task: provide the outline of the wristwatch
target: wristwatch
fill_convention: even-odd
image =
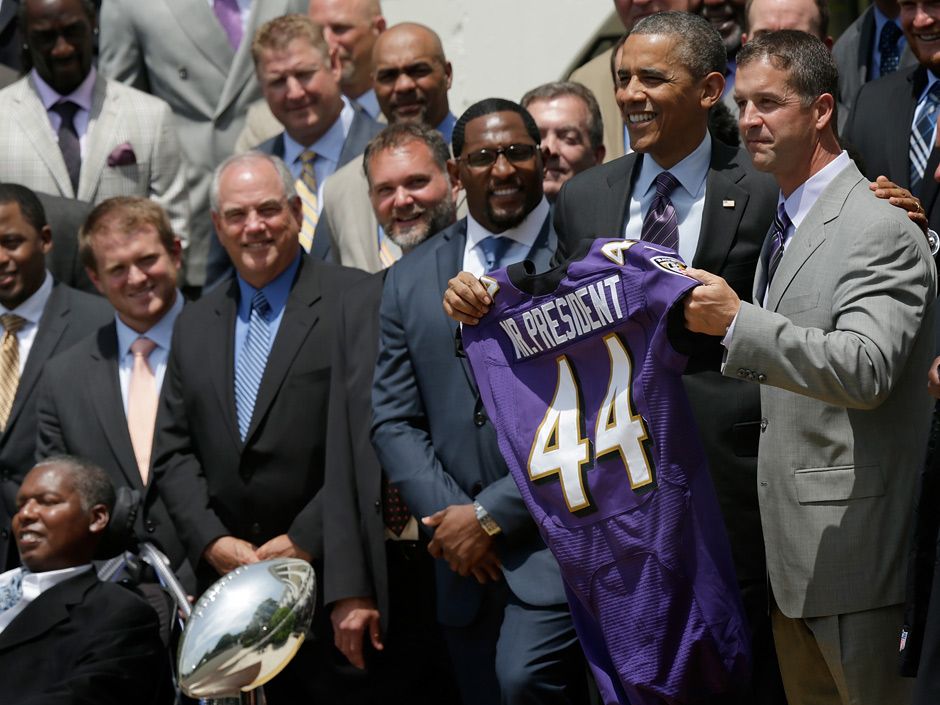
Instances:
[[[476,517],[484,531],[490,536],[494,536],[500,533],[501,529],[495,520],[478,501],[474,501],[473,504]]]

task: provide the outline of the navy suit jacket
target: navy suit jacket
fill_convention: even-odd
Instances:
[[[498,448],[495,430],[486,416],[467,361],[455,355],[455,324],[444,313],[441,302],[448,280],[461,270],[466,239],[466,218],[428,240],[388,270],[380,308],[380,349],[373,391],[373,442],[382,466],[416,517],[428,516],[448,506],[479,501],[503,529],[495,543],[509,587],[522,602],[542,606],[566,602],[558,566],[538,534]],[[439,559],[437,563],[438,619],[444,626],[466,626],[478,613],[484,591],[472,577],[462,578]],[[538,270],[546,269],[557,247],[549,217],[529,255]]]

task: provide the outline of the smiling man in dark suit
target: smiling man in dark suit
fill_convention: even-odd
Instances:
[[[303,210],[290,173],[281,160],[256,151],[230,158],[217,169],[212,188],[213,219],[218,235],[235,266],[237,276],[184,310],[176,323],[158,419],[153,474],[203,586],[240,565],[275,557],[294,557],[311,561],[322,558],[321,509],[318,493],[323,483],[326,417],[330,378],[330,357],[339,293],[365,274],[313,261],[302,253],[298,239]],[[314,681],[320,671],[305,647],[284,673],[267,687],[273,703],[293,701],[299,695],[328,698]]]
[[[11,548],[9,525],[15,494],[21,481],[35,461],[37,387],[44,363],[54,355],[67,349],[108,320],[112,310],[104,300],[75,290],[55,281],[45,268],[45,257],[51,246],[51,235],[42,206],[31,190],[17,184],[0,184],[0,322],[5,330],[0,357],[7,355],[2,374],[2,432],[0,436],[0,568],[17,565],[17,558]]]
[[[93,210],[81,232],[81,252],[90,278],[117,311],[113,320],[46,365],[39,394],[37,458],[66,453],[89,459],[105,470],[115,486],[126,486],[141,492],[142,509],[137,518],[138,538],[158,543],[190,590],[194,587],[190,566],[180,570],[186,554],[150,475],[150,459],[158,398],[164,376],[174,324],[184,304],[176,285],[181,263],[181,247],[161,206],[141,197],[121,197],[107,200]]]

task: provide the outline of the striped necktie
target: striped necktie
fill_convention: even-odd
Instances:
[[[4,328],[4,333],[0,342],[0,429],[5,430],[16,394],[20,377],[18,332],[23,328],[27,320],[15,314],[7,313],[0,316],[0,324]]]
[[[398,258],[390,246],[390,241],[383,228],[379,227],[379,259],[383,269],[386,269],[396,262]]]
[[[677,217],[670,195],[679,184],[678,180],[668,171],[664,171],[657,176],[654,182],[656,189],[656,195],[651,204],[643,223],[641,234],[641,240],[661,245],[678,251],[679,241],[679,235]]]
[[[257,395],[264,372],[271,345],[271,333],[269,320],[272,310],[262,290],[258,290],[252,298],[248,332],[239,356],[235,377],[235,399],[240,438],[245,441],[251,422]]]
[[[296,190],[301,199],[303,210],[303,221],[299,239],[301,245],[306,252],[310,252],[319,215],[316,175],[314,169],[314,161],[317,155],[311,150],[305,150],[300,156],[302,167],[301,176],[295,183]]]
[[[782,202],[775,215],[769,235],[770,243],[766,265],[766,285],[761,300],[763,300],[783,257],[787,231],[791,224],[791,222]]]
[[[940,103],[940,81],[935,81],[930,88],[919,117],[914,126],[911,135],[909,154],[910,160],[910,174],[911,192],[916,196],[920,196],[921,188],[929,158],[934,146],[934,131],[936,124],[936,114],[937,108]]]

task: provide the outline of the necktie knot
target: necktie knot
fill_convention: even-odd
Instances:
[[[27,321],[22,317],[18,315],[10,313],[0,315],[0,324],[7,333],[14,335],[24,327]]]
[[[241,18],[241,12],[237,0],[213,0],[213,10],[220,24],[225,32],[231,46],[236,51],[241,42],[243,34],[243,28]]]
[[[500,268],[502,259],[511,243],[511,239],[506,237],[494,236],[489,236],[479,241],[478,246],[484,254],[486,272],[490,272],[496,269]]]
[[[74,118],[80,107],[72,101],[66,100],[62,100],[52,106],[52,110],[60,116],[64,124],[71,126],[74,122]]]
[[[678,180],[668,171],[662,171],[655,179],[654,184],[656,189],[657,195],[668,198],[679,184]]]
[[[897,43],[902,34],[900,28],[893,21],[888,21],[883,25],[879,40],[879,49],[882,51],[889,50],[897,46]]]
[[[312,150],[308,149],[303,151],[300,155],[300,160],[304,167],[308,166],[312,167],[317,156],[316,152]]]
[[[259,290],[253,295],[251,306],[252,310],[257,311],[258,313],[265,322],[268,322],[271,314],[271,307],[263,291]]]
[[[156,343],[151,339],[141,336],[136,339],[130,346],[131,351],[134,356],[140,356],[147,360],[152,352],[156,347]]]

